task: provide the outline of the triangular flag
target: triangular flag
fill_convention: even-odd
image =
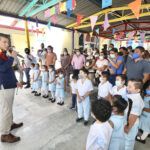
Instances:
[[[103,25],[104,29],[105,32],[109,26],[110,27],[109,21],[108,18],[108,14],[105,15],[105,20]]]
[[[98,18],[98,16],[90,16],[90,18],[92,30],[93,31],[95,24]]]
[[[47,24],[49,31],[51,27],[51,22],[49,20],[49,23]]]
[[[56,5],[55,8],[55,13],[58,14],[60,13],[59,5]]]
[[[117,29],[113,28],[112,33],[113,34],[117,31],[115,30]]]
[[[62,2],[64,3],[60,3],[59,7],[60,5],[60,12],[62,12],[67,11],[66,6],[66,2]]]
[[[38,38],[39,31],[38,27],[36,30],[37,36]]]
[[[90,32],[90,37],[94,36],[93,35],[93,32]]]
[[[52,7],[50,10],[50,14],[52,17],[55,13],[55,7]]]
[[[99,35],[99,29],[96,29],[97,34]]]
[[[77,14],[77,26],[78,28],[80,24],[83,17],[83,15]]]
[[[56,24],[56,16],[54,14],[53,16],[52,20],[53,18],[53,23]]]
[[[74,0],[72,0],[72,5],[74,9],[76,6],[76,1]]]
[[[112,5],[112,0],[102,0],[102,8],[104,8],[108,7]]]
[[[38,27],[38,19],[36,15],[36,27]]]
[[[68,20],[71,15],[73,11],[71,10],[67,10],[67,18]]]
[[[136,17],[138,19],[139,19],[140,13],[140,11],[142,0],[135,0],[135,1],[130,3],[129,5],[128,3],[128,6],[132,11]]]
[[[50,16],[50,9],[49,9],[45,11],[45,18],[49,18]]]
[[[134,32],[130,32],[129,35],[129,40],[133,39],[133,37],[135,33]]]
[[[124,35],[124,32],[120,32],[120,35],[119,35],[121,39]]]
[[[145,34],[147,33],[143,32],[141,33],[140,34],[141,38],[144,42],[145,40]]]
[[[66,4],[66,8],[67,10],[71,10],[73,8],[72,4],[72,0],[68,0]]]

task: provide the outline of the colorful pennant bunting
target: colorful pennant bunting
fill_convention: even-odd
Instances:
[[[76,6],[76,1],[74,0],[72,0],[72,5],[74,9]]]
[[[68,10],[67,13],[67,18],[68,20],[71,15],[73,11],[72,10]]]
[[[141,34],[140,32],[140,36],[143,42],[144,40],[145,42],[145,34],[147,33],[143,32]]]
[[[60,13],[59,5],[56,5],[55,8],[55,13],[58,14]]]
[[[56,17],[57,16],[53,15],[53,19],[52,17],[54,25],[56,24]]]
[[[45,11],[45,18],[49,18],[50,16],[50,9],[49,9]]]
[[[51,22],[49,20],[49,23],[47,24],[49,31],[51,27]]]
[[[51,16],[55,14],[55,7],[52,7],[50,10],[50,14]]]
[[[105,15],[105,20],[103,25],[104,29],[104,31],[106,31],[108,27],[109,29],[110,26],[108,18],[108,14]]]
[[[102,0],[102,9],[108,7],[112,5],[112,0]]]
[[[94,30],[96,31],[99,36],[99,29]]]
[[[68,0],[66,3],[66,9],[69,10],[73,9],[73,7],[72,0]]]
[[[93,31],[95,25],[98,18],[98,16],[90,16],[90,18],[92,30]]]
[[[78,28],[80,24],[83,17],[83,15],[77,14],[77,26]]]

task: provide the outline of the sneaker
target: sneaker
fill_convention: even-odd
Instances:
[[[35,96],[41,96],[41,93],[35,93]]]
[[[30,88],[30,86],[26,86],[25,89]]]
[[[83,120],[83,118],[78,118],[77,117],[76,122],[79,122]]]
[[[71,106],[69,109],[72,110],[76,108]]]
[[[51,102],[54,103],[56,100],[52,98]],[[60,104],[60,103],[59,102],[59,104]]]
[[[87,126],[88,125],[88,121],[84,121],[84,125]]]
[[[44,95],[43,98],[48,98],[48,95]]]
[[[145,144],[146,142],[146,140],[142,140],[140,136],[136,136],[136,141],[141,142],[139,143]]]

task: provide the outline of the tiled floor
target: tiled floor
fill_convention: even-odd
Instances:
[[[30,94],[30,90],[19,90],[17,95],[16,96],[14,106],[14,118],[16,122],[24,121],[24,126],[21,128],[12,132],[15,134],[21,136],[21,141],[17,143],[13,144],[0,143],[0,150],[83,150],[85,146],[86,142],[86,140],[89,129],[90,126],[84,128],[83,123],[76,124],[75,120],[77,116],[76,112],[68,109],[70,105],[71,101],[70,100],[70,95],[67,95],[67,98],[65,100],[65,105],[63,106],[58,106],[56,103],[54,104],[40,97],[37,98]],[[136,142],[135,150],[149,150],[150,148],[150,137],[145,145],[137,143]]]

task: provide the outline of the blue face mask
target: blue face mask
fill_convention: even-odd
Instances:
[[[122,87],[122,85],[121,81],[116,81],[115,84],[117,87]]]
[[[96,58],[100,56],[99,55],[95,55]]]
[[[67,52],[64,52],[65,57],[67,54]]]
[[[132,92],[128,90],[126,90],[127,95],[128,94],[132,94]]]
[[[61,74],[58,76],[61,78],[64,76]]]
[[[113,60],[115,58],[115,54],[110,54],[110,56]]]
[[[40,67],[35,67],[36,70],[40,69],[38,68]]]
[[[79,57],[80,53],[80,52],[76,52],[76,53]]]
[[[136,59],[140,57],[141,56],[137,53],[133,53],[132,55],[133,59]]]
[[[147,93],[145,94],[150,95],[150,89],[149,91],[147,87],[146,92]]]

